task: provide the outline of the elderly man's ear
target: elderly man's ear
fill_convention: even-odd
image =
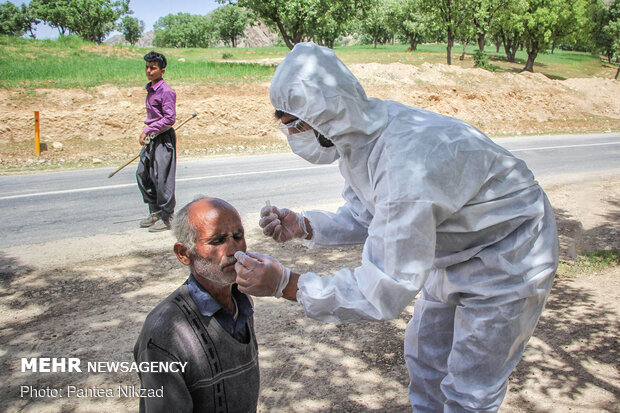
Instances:
[[[175,243],[175,244],[173,249],[179,261],[185,265],[190,265],[191,260],[190,257],[191,255],[189,250],[183,243],[179,242]]]

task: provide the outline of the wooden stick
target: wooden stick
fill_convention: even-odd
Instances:
[[[132,163],[135,160],[140,156],[140,152],[135,157],[130,160],[108,175],[108,178],[110,178],[125,167]],[[186,119],[176,127],[175,131],[177,131],[186,123],[198,115],[195,113]]]

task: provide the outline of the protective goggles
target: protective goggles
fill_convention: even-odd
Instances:
[[[296,119],[292,121],[285,124],[281,122],[278,124],[278,128],[287,136],[305,131],[311,129],[311,128],[307,123],[300,119]]]
[[[281,122],[278,124],[278,128],[288,137],[288,136],[307,131],[312,129],[312,127],[301,119],[296,119],[292,121],[285,124]],[[328,148],[334,146],[333,142],[324,136],[319,134],[316,138],[319,143],[322,147]]]

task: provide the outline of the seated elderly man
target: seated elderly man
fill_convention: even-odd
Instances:
[[[178,241],[173,248],[180,262],[190,267],[191,273],[186,282],[152,310],[147,317],[134,349],[135,362],[187,363],[182,372],[139,372],[142,388],[155,390],[163,389],[163,397],[144,397],[140,399],[140,412],[246,412],[256,410],[259,390],[258,350],[253,325],[253,308],[249,297],[237,290],[234,253],[246,250],[244,231],[239,214],[231,205],[221,199],[200,197],[182,208],[173,220],[173,229]]]

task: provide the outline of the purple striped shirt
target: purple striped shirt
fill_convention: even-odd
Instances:
[[[171,127],[175,123],[176,113],[175,104],[176,106],[176,92],[162,79],[152,86],[150,81],[145,87],[147,91],[146,102],[146,109],[147,117],[144,122],[147,126],[144,130],[144,134],[156,133],[156,134],[164,131]]]

